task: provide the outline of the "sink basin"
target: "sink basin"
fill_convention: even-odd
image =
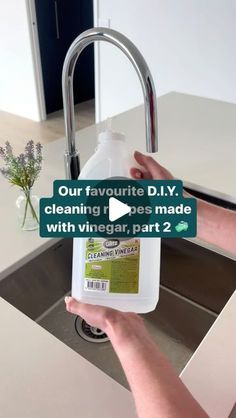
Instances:
[[[183,239],[162,240],[161,283],[160,300],[155,311],[143,316],[146,325],[155,340],[178,372],[182,370],[210,328],[236,287],[236,263],[231,259]],[[109,341],[98,344],[86,341],[77,334],[75,327],[75,317],[65,311],[64,296],[70,291],[71,281],[72,241],[68,239],[59,241],[43,253],[17,271],[0,282],[0,295],[78,353],[87,359],[123,385],[128,387],[123,371]]]

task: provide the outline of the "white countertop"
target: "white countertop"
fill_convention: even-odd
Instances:
[[[6,302],[0,297],[0,327],[1,331],[0,354],[0,417],[5,418],[122,418],[136,418],[135,409],[131,393],[68,347]]]
[[[83,409],[83,417],[113,417],[117,416],[130,417],[135,416],[130,394],[97,369],[30,320],[0,299],[0,316],[2,335],[0,347],[0,367],[2,379],[0,381],[1,411],[3,402],[6,412],[4,418],[12,418],[14,403],[19,406],[18,418],[37,417],[54,418],[78,416],[76,412]],[[159,152],[154,156],[177,177],[182,179],[194,188],[236,203],[236,163],[236,105],[176,93],[172,93],[159,98]],[[235,335],[231,330],[235,328],[236,305],[236,293],[234,295],[185,369],[182,377],[193,394],[210,413],[222,388],[222,379],[210,379],[212,370],[228,379],[230,374],[229,386],[223,386],[232,389],[231,382],[235,385],[236,367],[234,356],[235,350]],[[0,210],[1,251],[0,262],[0,279],[2,279],[54,243],[54,239],[44,239],[39,237],[37,232],[22,232],[17,226],[15,204],[17,189],[11,187],[4,179],[0,178],[1,201]],[[41,197],[52,195],[52,183],[54,179],[64,178],[64,167],[63,156],[66,140],[61,139],[44,146],[44,169],[34,191]],[[144,119],[143,107],[139,107],[114,118],[113,129],[125,132],[131,149],[145,150]],[[102,125],[96,125],[80,131],[77,136],[82,165],[93,152],[96,144],[96,133],[102,130]],[[102,405],[100,414],[89,413],[85,416],[84,409],[92,399],[88,395],[90,386],[96,394],[96,386],[100,388],[98,399],[94,400],[92,409],[97,402]],[[213,418],[227,418],[226,412],[232,408],[233,396],[231,392],[223,404],[222,415],[212,415]],[[219,356],[219,347],[226,351],[226,344],[228,351],[222,367],[223,356]],[[105,404],[110,395],[111,407]],[[110,409],[117,398],[115,411]],[[51,398],[56,406],[52,407]],[[29,401],[29,413],[26,407]],[[217,344],[218,350],[214,351]]]
[[[181,378],[195,398],[208,414],[212,418],[228,418],[236,401],[236,337],[235,333],[236,311],[236,291],[234,293],[197,349],[184,369],[181,374]]]

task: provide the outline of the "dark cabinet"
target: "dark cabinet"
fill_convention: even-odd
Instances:
[[[62,108],[62,97],[61,80],[63,64],[65,56],[69,47],[75,38],[83,31],[93,26],[93,0],[35,0],[41,60],[46,107],[46,113],[50,113]],[[74,81],[74,91],[75,103],[79,103],[94,98],[94,57],[93,44],[82,53],[79,61],[76,66]]]

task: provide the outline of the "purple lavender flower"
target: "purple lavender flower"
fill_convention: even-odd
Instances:
[[[41,154],[42,148],[42,144],[38,142],[37,144],[36,142],[36,146],[35,144],[37,154]]]
[[[9,142],[10,141],[6,141],[5,146],[5,150],[6,150],[5,152],[7,156],[7,157],[11,157],[13,156],[13,152],[12,147]]]
[[[36,149],[36,158],[39,164],[42,162],[42,147],[41,143],[36,143],[35,147]]]
[[[23,167],[27,164],[26,163],[25,156],[22,152],[17,158],[18,163]]]
[[[25,155],[28,160],[32,160],[34,157],[34,144],[33,140],[29,140],[31,141],[28,141],[25,147]]]
[[[42,146],[39,142],[35,145],[32,140],[27,142],[25,149],[25,153],[22,153],[18,156],[14,156],[12,148],[9,142],[5,142],[5,148],[0,146],[0,157],[5,162],[5,167],[0,168],[0,172],[4,177],[8,179],[11,184],[19,186],[24,192],[29,191],[32,187],[34,183],[37,179],[40,173],[42,166]]]
[[[2,147],[0,147],[0,156],[5,160],[6,155],[5,152],[4,148]]]

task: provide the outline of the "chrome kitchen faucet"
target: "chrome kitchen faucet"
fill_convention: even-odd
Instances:
[[[156,96],[154,84],[150,71],[142,55],[136,47],[130,40],[120,33],[111,29],[100,27],[88,29],[77,37],[71,45],[66,55],[63,67],[62,80],[63,104],[64,108],[65,128],[65,132],[68,144],[65,153],[65,163],[66,177],[73,180],[78,178],[80,171],[80,167],[79,154],[75,144],[75,119],[74,108],[73,79],[74,71],[76,63],[81,53],[87,46],[96,41],[106,41],[118,47],[128,58],[133,65],[137,73],[142,86],[144,97],[146,129],[146,148],[148,152],[156,152],[158,148],[157,125],[157,115]]]

